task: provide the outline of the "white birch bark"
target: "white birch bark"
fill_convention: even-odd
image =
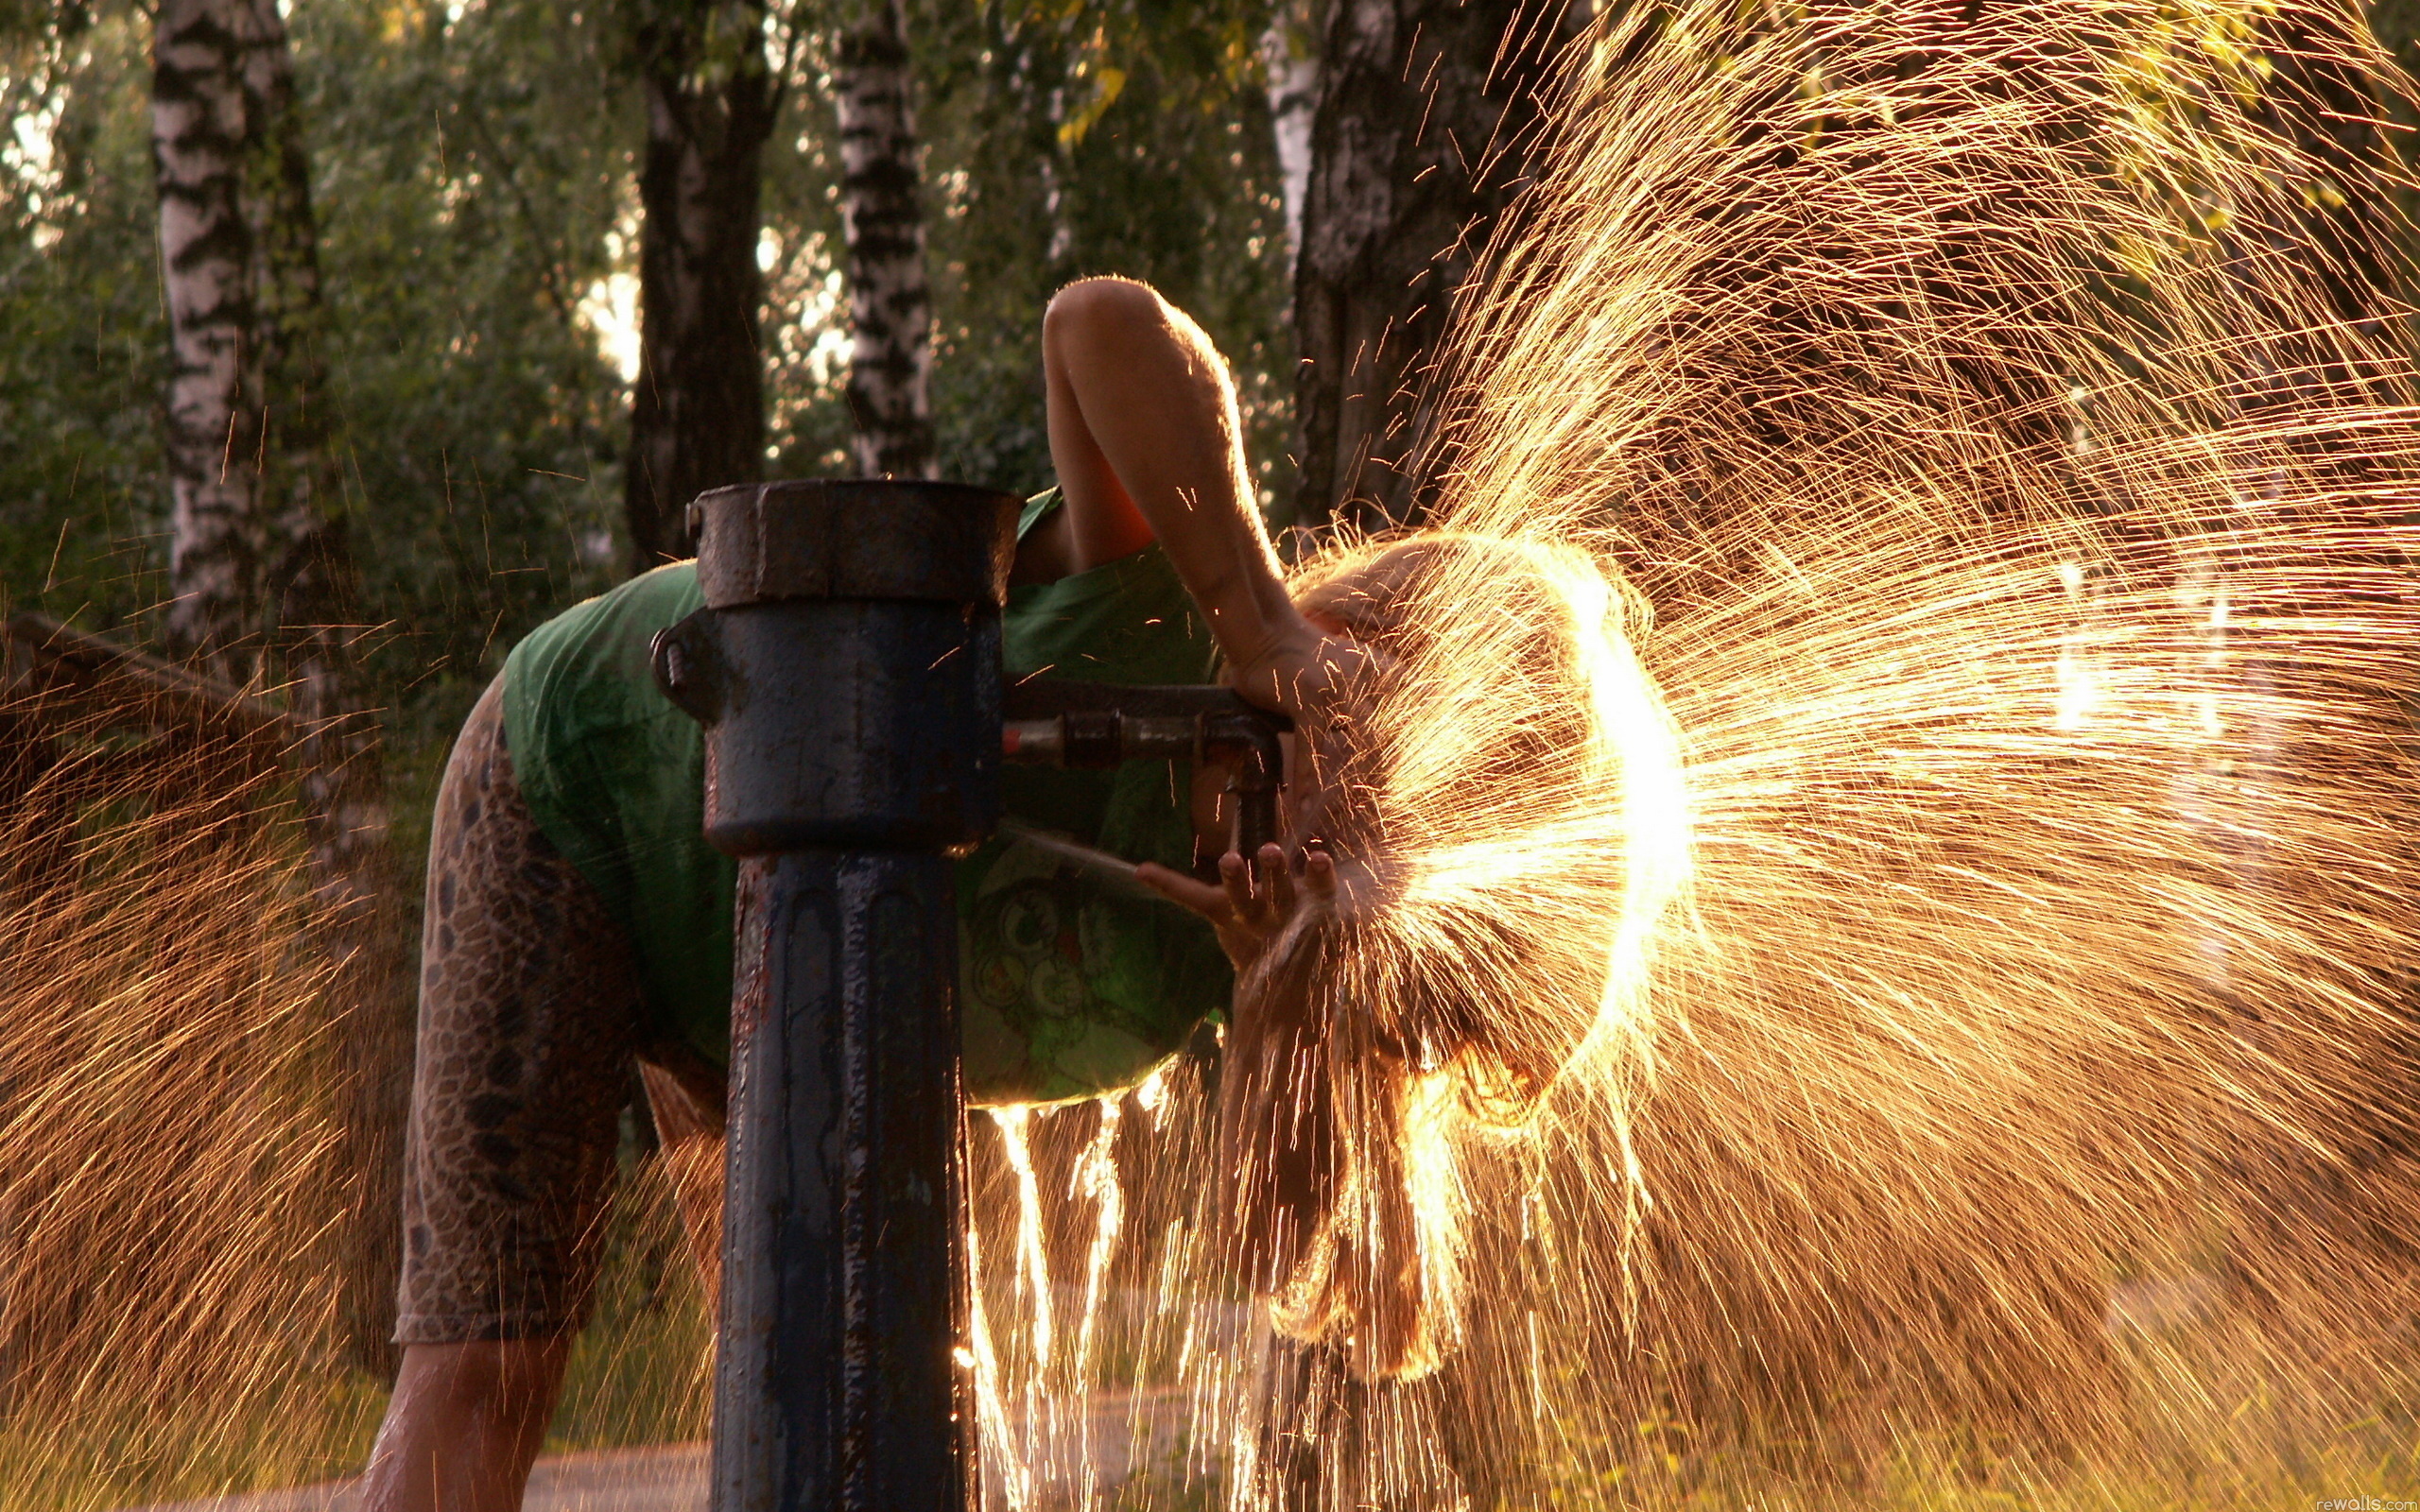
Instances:
[[[1294,0],[1278,8],[1261,40],[1260,51],[1268,80],[1267,89],[1289,246],[1289,259],[1300,251],[1305,206],[1312,164],[1312,130],[1318,101],[1320,72],[1308,0]]]
[[[403,1086],[408,1066],[410,1023],[393,931],[383,913],[394,879],[376,727],[365,711],[350,644],[355,584],[337,508],[339,486],[324,409],[316,231],[285,28],[276,0],[160,0],[154,41],[153,129],[163,279],[171,347],[166,424],[171,499],[169,642],[180,651],[235,685],[281,681],[304,731],[297,758],[320,948],[332,968],[327,1003],[337,1021],[347,1161],[360,1181],[344,1244],[348,1355],[374,1370],[389,1349]]]
[[[171,493],[170,578],[174,596],[166,626],[171,642],[235,683],[251,680],[257,667],[239,664],[259,600],[258,478],[263,439],[261,373],[253,329],[253,230],[245,207],[246,149],[256,125],[244,77],[252,17],[250,6],[226,0],[161,0],[155,33],[152,127],[158,193],[162,283],[169,326],[171,356],[166,400],[166,446]]]
[[[909,66],[901,0],[863,0],[838,40],[834,83],[840,131],[842,213],[853,344],[848,397],[856,427],[854,460],[866,476],[932,477],[935,462],[929,395],[931,306],[919,189],[920,163],[912,119]]]

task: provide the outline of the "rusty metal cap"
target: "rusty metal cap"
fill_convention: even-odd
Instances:
[[[717,609],[773,600],[839,598],[1003,605],[1021,501],[1012,494],[978,487],[913,480],[819,479],[735,486],[703,492],[688,506],[688,525],[700,543],[698,575],[707,607]]]

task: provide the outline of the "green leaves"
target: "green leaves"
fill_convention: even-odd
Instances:
[[[1281,461],[1289,417],[1292,351],[1283,321],[1289,301],[1286,235],[1257,44],[1272,11],[1267,0],[993,0],[980,6],[925,0],[910,14],[925,140],[929,250],[938,318],[934,390],[944,475],[1024,490],[1049,481],[1040,387],[1039,318],[1047,297],[1067,280],[1101,272],[1142,278],[1200,318],[1236,367],[1255,463]]]
[[[605,349],[616,284],[637,271],[633,157],[645,131],[632,71],[645,27],[676,16],[705,23],[691,68],[791,67],[784,112],[764,155],[769,473],[804,475],[845,470],[845,295],[835,286],[834,129],[816,74],[836,0],[776,5],[767,48],[726,45],[746,8],[736,0],[319,0],[291,11],[326,304],[322,345],[351,532],[362,573],[365,667],[389,711],[404,811],[471,696],[527,627],[617,576],[628,382]],[[935,397],[945,475],[1028,490],[1049,480],[1037,354],[1041,308],[1060,283],[1091,271],[1145,277],[1201,318],[1238,368],[1255,459],[1281,459],[1290,369],[1283,224],[1253,45],[1268,19],[1267,0],[918,0],[910,16],[938,315]],[[166,489],[158,438],[164,368],[148,125],[148,19],[134,8],[0,0],[0,104],[28,126],[0,135],[0,586],[11,601],[145,642],[164,596]],[[48,156],[34,175],[14,144],[38,125]]]

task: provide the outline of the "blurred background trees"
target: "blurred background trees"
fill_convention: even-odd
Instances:
[[[1394,287],[1461,234],[1469,174],[1440,132],[1421,133],[1419,108],[1437,91],[1454,136],[1483,135],[1527,77],[1491,69],[1487,35],[1516,8],[1403,0],[1373,52],[1368,10],[1296,0],[919,0],[895,6],[809,0],[324,0],[291,11],[287,162],[299,163],[317,305],[296,373],[323,395],[293,417],[273,400],[224,457],[285,438],[316,449],[313,509],[342,527],[358,579],[354,646],[406,796],[424,789],[445,735],[519,634],[555,609],[678,548],[678,505],[715,483],[854,469],[842,124],[844,40],[869,15],[897,15],[930,310],[929,445],[938,475],[1029,490],[1048,481],[1037,349],[1040,307],[1068,279],[1107,271],[1147,279],[1201,318],[1235,363],[1266,499],[1279,524],[1322,516],[1329,502],[1295,483],[1296,298],[1287,174],[1313,241],[1341,244],[1348,186],[1424,177],[1417,211],[1353,221],[1354,253],[1318,260],[1324,300],[1359,300],[1377,329],[1408,294],[1435,324],[1448,278]],[[153,14],[124,4],[14,0],[0,26],[0,578],[13,600],[141,644],[201,646],[172,610],[172,475],[203,476],[199,424],[165,423],[169,348],[150,123]],[[1313,175],[1311,120],[1329,85],[1328,173]],[[1324,76],[1318,59],[1340,36],[1361,50]]]
[[[713,248],[720,295],[661,293],[656,301],[735,305],[755,327],[699,338],[728,354],[713,419],[735,428],[697,479],[838,472],[854,467],[836,38],[867,6],[810,0],[319,0],[291,13],[292,129],[305,156],[319,308],[301,351],[319,412],[274,419],[314,460],[315,509],[343,525],[355,570],[365,700],[382,711],[404,794],[419,792],[451,726],[520,633],[554,609],[619,576],[642,546],[624,504],[647,422],[632,397],[678,391],[641,340],[659,158],[728,156],[729,226],[682,242]],[[1398,313],[1433,323],[1475,245],[1462,232],[1518,179],[1522,84],[1586,5],[1530,18],[1529,49],[1480,56],[1514,5],[1448,0],[917,0],[902,5],[932,321],[929,413],[939,475],[1027,490],[1047,481],[1036,344],[1040,306],[1060,283],[1098,271],[1145,277],[1201,318],[1236,364],[1266,500],[1278,522],[1316,521],[1357,488],[1402,513],[1328,415],[1359,346]],[[151,129],[153,14],[114,1],[7,0],[0,20],[0,579],[11,600],[143,644],[172,645],[169,535],[181,446],[164,407],[170,364]],[[2372,14],[2389,46],[2411,58],[2420,9],[2394,0]],[[1298,287],[1288,221],[1288,168],[1308,249]],[[1297,440],[1297,353],[1315,358],[1302,417],[1319,443]],[[1483,175],[1484,129],[1511,154]],[[1419,363],[1390,357],[1388,396]]]
[[[1043,301],[1065,279],[1105,270],[1150,278],[1203,318],[1239,363],[1263,468],[1274,467],[1286,426],[1285,234],[1258,69],[1267,4],[678,0],[173,0],[158,7],[14,0],[0,14],[0,597],[260,689],[302,718],[291,764],[311,868],[346,1169],[359,1174],[345,1241],[347,1357],[377,1372],[390,1318],[394,1198],[426,806],[455,726],[522,632],[561,607],[684,550],[681,507],[700,489],[768,475],[848,472],[864,466],[1035,490],[1048,481],[1037,345]]]
[[[360,657],[387,724],[404,793],[424,789],[446,734],[518,635],[552,610],[619,577],[641,545],[627,510],[636,395],[679,391],[666,374],[643,385],[649,223],[666,247],[710,248],[725,293],[667,290],[653,303],[754,306],[754,335],[724,330],[694,341],[761,361],[761,405],[744,404],[747,361],[710,382],[713,417],[750,436],[679,474],[708,482],[850,470],[849,340],[834,40],[844,7],[751,8],[680,0],[327,0],[291,11],[293,80],[315,225],[329,485],[359,573]],[[1036,347],[1041,304],[1067,278],[1109,270],[1150,279],[1203,319],[1236,362],[1266,476],[1283,458],[1291,388],[1287,238],[1260,58],[1266,0],[1009,0],[974,6],[933,0],[906,7],[933,313],[932,420],[940,475],[1028,490],[1048,481]],[[170,645],[171,451],[163,405],[169,372],[150,119],[152,16],[130,7],[21,4],[0,22],[0,576],[13,601],[142,644]],[[679,154],[730,158],[725,184],[678,206],[647,191]],[[666,234],[662,216],[742,199],[723,230]]]

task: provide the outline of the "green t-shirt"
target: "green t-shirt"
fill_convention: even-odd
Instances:
[[[505,725],[518,782],[538,826],[596,888],[626,932],[639,966],[652,1028],[718,1064],[728,1061],[735,864],[703,840],[703,730],[656,691],[648,661],[653,634],[702,606],[694,561],[650,571],[547,622],[516,645],[505,666]],[[1206,923],[1164,902],[1102,879],[1041,847],[1001,834],[958,864],[962,1029],[967,1093],[977,1103],[1047,1101],[1103,1093],[1138,1081],[1229,1002],[1232,973]],[[1156,547],[1057,582],[1011,590],[1003,625],[1004,670],[1011,682],[1036,675],[1126,684],[1207,682],[1214,656],[1207,633],[1163,552]],[[1001,775],[1005,811],[1028,826],[1127,857],[1184,868],[1191,859],[1190,773],[1183,763],[1137,762],[1108,772],[1008,766]],[[1029,502],[1019,534],[1048,515],[1056,493]]]

